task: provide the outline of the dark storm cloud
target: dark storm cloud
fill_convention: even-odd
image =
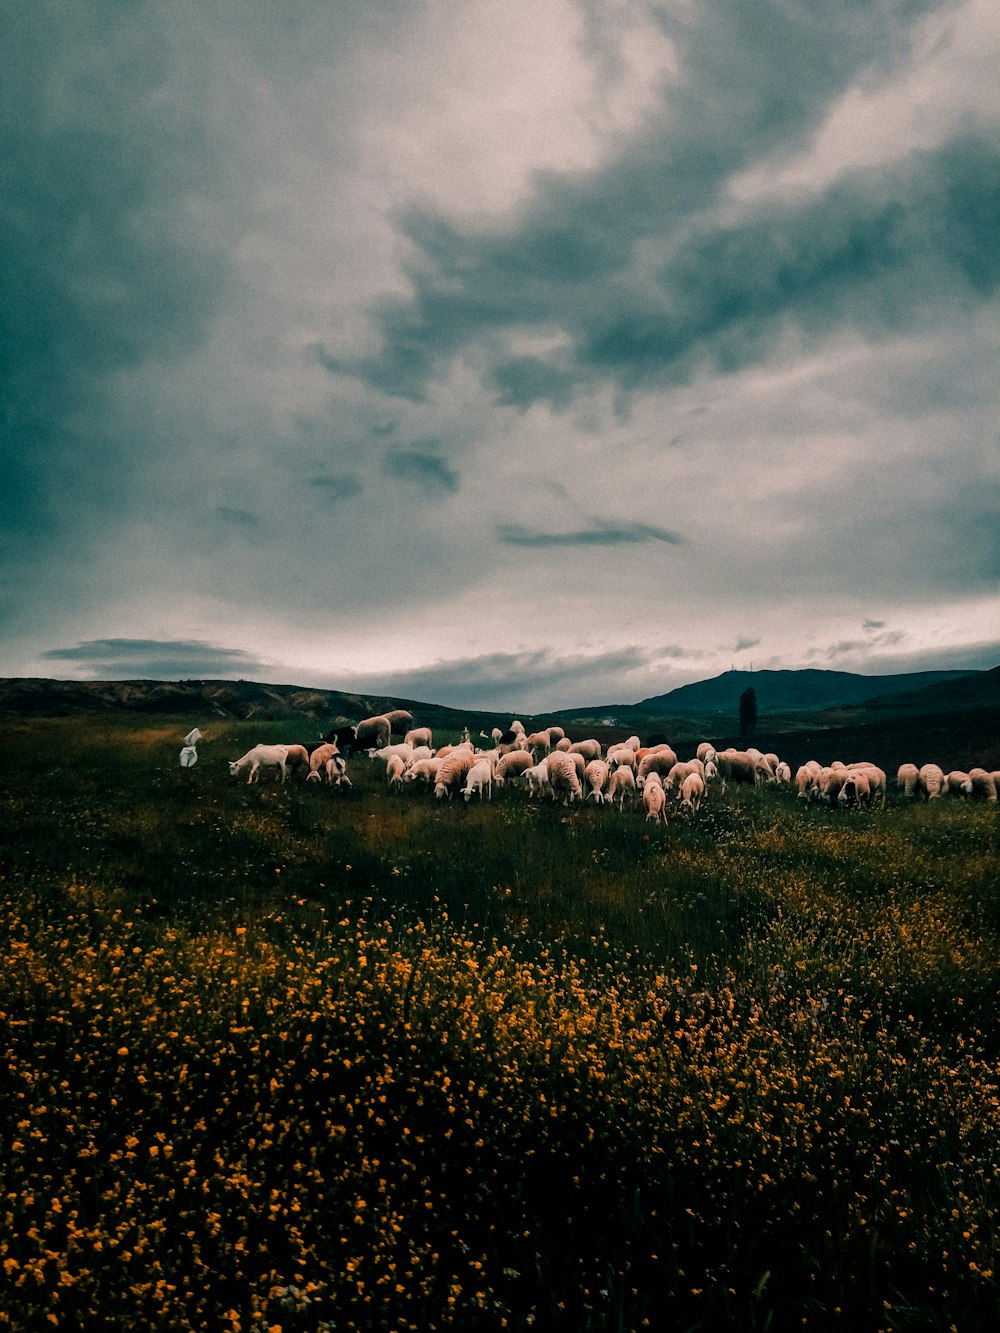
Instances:
[[[394,452],[386,457],[382,466],[387,474],[404,481],[416,484],[428,494],[445,492],[454,493],[459,489],[460,481],[459,474],[447,465],[441,457],[436,454],[417,449]]]
[[[198,640],[163,641],[151,639],[107,638],[81,642],[71,647],[51,649],[40,655],[45,660],[69,664],[86,671],[91,679],[216,677],[226,678],[259,676],[270,668],[267,662],[246,652]]]
[[[534,203],[501,230],[463,228],[426,208],[402,213],[397,225],[408,246],[411,296],[387,298],[374,312],[383,334],[382,353],[353,361],[320,353],[330,370],[357,375],[379,391],[421,402],[451,360],[479,346],[488,362],[482,371],[498,402],[523,409],[542,400],[562,409],[580,384],[611,377],[626,386],[685,380],[702,360],[728,371],[769,352],[785,317],[815,332],[847,319],[883,328],[901,325],[935,302],[985,297],[996,284],[996,157],[979,144],[945,148],[900,176],[895,192],[880,178],[742,226],[723,228],[704,221],[730,175],[779,145],[802,143],[860,68],[887,58],[899,36],[894,24],[914,18],[924,6],[892,5],[862,13],[847,0],[824,7],[821,19],[811,5],[719,3],[705,7],[696,22],[677,24],[658,11],[681,55],[686,77],[666,90],[666,111],[624,153],[599,170],[578,177],[538,174]],[[556,357],[496,355],[497,334],[528,328],[569,340]],[[650,243],[671,256],[650,270]]]
[[[685,538],[676,533],[650,525],[634,524],[619,526],[596,520],[594,526],[586,529],[557,533],[539,531],[519,524],[499,524],[495,529],[498,540],[507,545],[529,547],[582,546],[614,546],[626,544],[638,544],[653,541],[674,545],[684,544]]]
[[[165,54],[152,42],[135,41],[136,14],[118,5],[69,6],[41,2],[5,6],[0,21],[0,45],[5,53],[4,93],[0,111],[0,352],[0,401],[6,446],[0,456],[0,530],[22,548],[71,538],[80,516],[96,508],[108,516],[120,509],[135,465],[142,458],[143,440],[108,413],[104,387],[109,376],[153,357],[168,358],[195,345],[205,334],[229,266],[223,247],[198,236],[176,215],[167,229],[154,219],[181,193],[186,157],[199,130],[182,109],[153,106],[153,95],[163,76]],[[80,424],[90,416],[100,423],[90,430]]]
[[[249,529],[256,529],[261,524],[258,516],[247,510],[225,506],[216,506],[213,512],[226,523]]]
[[[363,485],[357,477],[351,474],[333,476],[320,475],[309,478],[308,485],[316,491],[327,502],[331,504],[354,497],[362,493]]]
[[[379,676],[380,689],[405,698],[431,699],[457,707],[530,708],[532,698],[563,688],[574,699],[589,695],[591,690],[613,689],[612,681],[646,669],[655,655],[648,650],[631,645],[591,656],[584,654],[561,655],[546,649],[507,653],[497,652],[476,657],[444,661],[411,671]]]

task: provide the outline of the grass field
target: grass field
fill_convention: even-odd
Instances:
[[[484,806],[386,794],[368,760],[352,761],[352,790],[233,783],[223,763],[257,740],[280,739],[281,724],[218,724],[190,771],[176,762],[187,721],[76,717],[7,724],[0,800],[2,973],[0,1329],[131,1329],[311,1333],[369,1330],[996,1329],[1000,1306],[1000,844],[997,806],[891,801],[885,812],[809,810],[787,793],[748,790],[710,798],[695,821],[651,826],[636,812],[540,806],[508,788]]]

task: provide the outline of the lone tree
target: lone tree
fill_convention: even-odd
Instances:
[[[749,686],[740,696],[739,705],[739,720],[741,737],[745,740],[752,738],[755,731],[757,720],[757,704],[755,690]]]

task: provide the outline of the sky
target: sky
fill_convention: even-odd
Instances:
[[[0,90],[0,675],[75,679],[241,677],[520,712],[639,700],[729,669],[818,667],[875,674],[1000,663],[1000,7],[988,0],[366,0],[8,0],[0,12],[5,74]]]

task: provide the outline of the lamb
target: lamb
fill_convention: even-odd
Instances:
[[[446,797],[450,799],[454,792],[460,789],[469,772],[476,762],[472,749],[459,748],[448,755],[438,770],[435,781],[434,794],[438,800]]]
[[[486,759],[480,759],[469,769],[463,794],[467,803],[477,792],[481,800],[485,794],[487,800],[492,800],[492,791],[493,771],[492,764]]]
[[[404,739],[404,743],[409,744],[415,747],[424,746],[430,747],[432,744],[432,728],[424,727],[412,729],[406,732]]]
[[[324,767],[327,782],[331,785],[348,787],[352,785],[346,771],[346,764],[342,756],[338,753],[328,759]]]
[[[228,761],[231,776],[236,777],[249,770],[247,784],[258,782],[261,769],[279,769],[282,783],[286,782],[288,746],[280,745],[257,744],[237,761]]]
[[[920,768],[918,774],[919,787],[928,800],[941,798],[944,781],[944,772],[937,764],[927,763]]]
[[[355,727],[356,745],[358,749],[376,750],[389,745],[391,737],[392,725],[389,715],[377,715],[358,722]]]
[[[585,782],[588,788],[587,797],[592,797],[597,805],[605,802],[605,789],[608,785],[610,774],[609,764],[601,759],[592,759],[586,766],[584,776]]]
[[[991,803],[997,802],[998,794],[995,776],[981,767],[975,767],[969,770],[968,776],[971,788],[970,794],[975,798],[984,800]]]
[[[698,811],[702,799],[705,793],[705,783],[703,777],[695,771],[691,771],[684,778],[679,792],[680,800],[680,809],[687,814],[694,815]]]
[[[562,804],[568,805],[575,801],[583,801],[583,793],[579,774],[573,755],[556,752],[549,755],[546,766],[549,786],[555,800],[562,796]]]
[[[626,797],[631,798],[635,795],[636,785],[634,771],[630,766],[622,765],[610,772],[607,794],[607,800],[613,803],[617,797],[619,808],[623,808]]]
[[[543,760],[538,764],[525,769],[521,775],[531,798],[540,797],[546,792],[551,790],[549,782],[547,761]]]

